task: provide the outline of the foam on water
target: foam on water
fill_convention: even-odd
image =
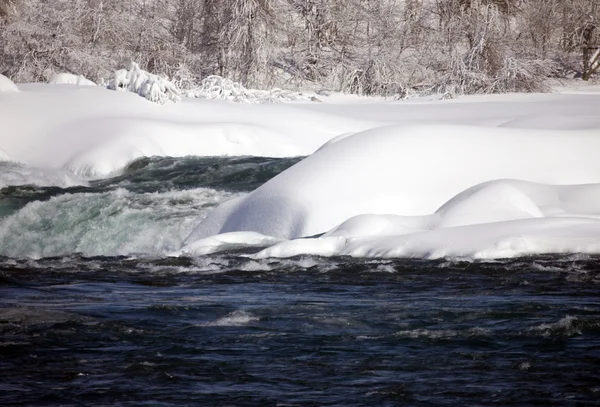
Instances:
[[[87,185],[86,181],[68,171],[59,169],[44,169],[28,166],[23,164],[10,161],[7,155],[3,158],[3,153],[0,149],[0,189],[8,186],[25,185],[48,186],[56,186],[64,188],[74,186]]]
[[[244,310],[237,310],[215,321],[204,324],[201,326],[244,326],[254,321],[258,321],[258,318],[248,312]]]
[[[539,334],[546,337],[551,336],[574,336],[582,334],[581,328],[582,324],[578,319],[578,318],[568,315],[558,321],[553,323],[545,323],[532,327],[527,331]]]
[[[34,201],[0,221],[0,255],[15,257],[30,257],[34,258],[79,253],[90,256],[99,255],[125,255],[136,254],[161,255],[180,248],[183,240],[213,206],[237,194],[202,188],[192,190],[157,193],[135,193],[122,189],[98,193],[63,194],[46,201]]]

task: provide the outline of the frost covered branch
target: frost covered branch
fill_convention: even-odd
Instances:
[[[234,84],[243,83],[246,89],[325,89],[369,95],[374,94],[403,98],[430,92],[445,94],[478,93],[544,90],[544,81],[550,77],[583,76],[590,55],[582,56],[582,48],[600,45],[600,8],[598,0],[225,0],[66,1],[54,2],[40,0],[2,0],[0,10],[0,73],[17,82],[47,81],[59,72],[75,72],[98,83],[134,59],[144,71],[164,74],[184,92],[239,101],[293,99],[300,96],[281,91],[268,94],[250,94]],[[157,79],[142,92],[161,104],[178,96],[164,81]],[[228,79],[200,82],[213,75]]]
[[[119,91],[127,91],[135,93],[151,101],[159,104],[163,104],[167,102],[179,102],[181,98],[180,92],[174,84],[168,80],[157,75],[142,70],[137,63],[132,62],[129,70],[122,69],[115,72],[113,77],[108,84],[108,89]]]

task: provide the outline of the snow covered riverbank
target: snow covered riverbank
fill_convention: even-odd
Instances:
[[[476,96],[450,100],[393,101],[360,99],[338,95],[323,98],[323,103],[298,103],[251,105],[183,98],[182,103],[159,106],[131,94],[81,85],[19,85],[21,92],[0,92],[0,160],[19,162],[0,175],[0,186],[33,183],[62,186],[85,184],[88,179],[115,175],[135,159],[147,156],[189,156],[246,155],[279,157],[309,155],[308,157],[250,193],[225,202],[201,219],[180,250],[173,251],[172,243],[163,253],[199,255],[233,247],[270,246],[255,257],[287,257],[307,253],[327,256],[346,255],[361,257],[450,257],[483,258],[510,257],[536,253],[600,252],[600,137],[600,89],[591,86],[584,89],[565,88],[551,94]],[[325,234],[318,238],[302,238]]]

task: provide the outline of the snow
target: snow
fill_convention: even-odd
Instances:
[[[555,186],[512,180],[497,180],[478,185],[456,196],[431,215],[409,217],[394,215],[359,215],[348,220],[319,238],[290,240],[271,247],[257,254],[255,258],[274,257],[289,257],[306,253],[323,256],[344,255],[358,257],[414,257],[434,259],[448,257],[479,259],[502,258],[544,253],[598,253],[600,249],[600,184],[593,184],[569,186]]]
[[[1,149],[0,150],[0,162],[11,161],[10,156],[5,152]]]
[[[431,214],[454,196],[473,186],[490,180],[513,179],[550,184],[576,184],[600,182],[600,161],[596,158],[600,147],[600,133],[596,130],[529,130],[457,125],[433,125],[403,126],[384,127],[358,133],[330,144],[263,185],[233,205],[227,204],[214,211],[187,240],[192,240],[220,233],[240,231],[254,231],[265,235],[288,239],[314,235],[325,232],[353,216],[364,214],[395,214],[407,216]],[[472,196],[468,216],[473,217],[477,209],[485,206],[501,197],[509,204],[507,210],[512,213],[516,208],[526,214],[534,210],[517,190],[496,187],[494,195]],[[462,214],[450,210],[447,222],[455,222]]]
[[[128,234],[131,244],[121,241],[106,246],[102,254],[111,254],[118,247],[163,254],[196,256],[239,247],[266,248],[253,257],[287,257],[305,253],[325,256],[344,255],[360,257],[491,258],[540,253],[600,253],[600,135],[600,90],[597,86],[566,88],[552,94],[474,96],[448,100],[421,98],[402,101],[348,97],[334,94],[319,96],[323,103],[248,104],[182,97],[179,104],[176,92],[169,95],[169,81],[133,68],[115,73],[111,87],[119,92],[96,87],[37,84],[19,85],[20,93],[0,92],[0,162],[0,186],[26,184],[69,186],[85,183],[85,179],[116,174],[136,158],[147,156],[226,155],[309,156],[249,194],[238,196],[193,219],[186,218],[185,228],[174,228],[163,247],[155,247],[148,236]],[[30,204],[27,219],[14,218],[13,234],[31,219],[28,252],[38,257],[55,251],[38,246],[35,223],[70,202],[68,196],[42,204]],[[89,202],[72,202],[72,208],[83,208],[101,197],[107,203],[126,199],[110,195],[85,197]],[[56,237],[59,250],[82,249],[75,238]],[[85,249],[94,254],[95,237]],[[61,209],[65,222],[71,219],[67,209]]]
[[[248,89],[241,84],[216,75],[212,75],[203,79],[198,87],[192,90],[187,91],[186,95],[190,97],[227,100],[240,103],[269,103],[299,101],[313,101],[318,100],[316,96],[297,92],[288,91],[276,88],[268,91],[262,90]]]
[[[17,85],[4,75],[0,74],[0,93],[5,92],[19,92]]]
[[[404,112],[393,119],[407,124],[391,124],[352,134],[340,134],[312,155],[244,197],[224,203],[207,217],[186,240],[186,245],[222,233],[251,232],[286,240],[262,251],[253,257],[290,257],[302,254],[327,256],[439,258],[443,257],[480,258],[511,257],[539,253],[600,252],[600,165],[596,153],[600,147],[600,100],[596,92],[553,95],[475,97],[457,102],[376,103],[378,112],[369,112],[369,105],[329,105],[323,110],[338,109],[392,122],[390,111]],[[428,108],[437,112],[437,118],[426,120]],[[407,111],[414,113],[407,119]]]
[[[234,233],[227,233],[198,240],[189,245],[184,246],[181,250],[170,253],[171,257],[184,256],[199,256],[238,248],[263,247],[272,246],[282,240],[262,235],[254,232],[236,232]]]
[[[63,84],[83,86],[98,86],[97,84],[91,81],[80,75],[76,75],[68,73],[59,73],[52,77],[52,79],[47,83],[56,85]]]
[[[41,84],[20,85],[22,92],[16,94],[0,93],[0,148],[14,160],[36,168],[66,169],[78,175],[97,178],[118,172],[136,158],[153,155],[178,157],[192,155],[200,156],[239,155],[270,156],[301,156],[310,154],[331,138],[339,134],[370,128],[374,123],[304,109],[303,105],[282,104],[246,105],[227,102],[184,98],[181,103],[153,104],[131,92],[117,92],[97,87],[83,87]]]

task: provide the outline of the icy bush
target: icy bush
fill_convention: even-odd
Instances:
[[[4,75],[0,74],[0,92],[19,92],[19,90],[15,83]]]
[[[227,100],[240,103],[257,103],[262,104],[295,101],[315,101],[316,97],[307,94],[279,89],[275,88],[269,91],[264,90],[248,89],[239,83],[216,75],[205,77],[197,88],[187,91],[187,96],[191,97],[209,99],[218,99]]]
[[[122,69],[115,72],[112,79],[108,83],[107,87],[112,90],[133,92],[155,103],[163,104],[168,101],[177,102],[181,100],[181,96],[195,98],[228,100],[239,103],[273,103],[295,101],[315,101],[316,97],[312,95],[275,88],[269,91],[263,90],[248,89],[239,83],[216,75],[206,77],[199,82],[186,68],[178,70],[173,81],[168,80],[140,69],[139,65],[132,62],[129,70]]]
[[[180,102],[181,93],[177,86],[165,78],[152,74],[141,69],[137,63],[132,62],[129,70],[122,69],[115,72],[113,77],[109,82],[108,89],[119,91],[126,91],[135,93],[155,103],[163,104],[169,101],[174,102]]]

